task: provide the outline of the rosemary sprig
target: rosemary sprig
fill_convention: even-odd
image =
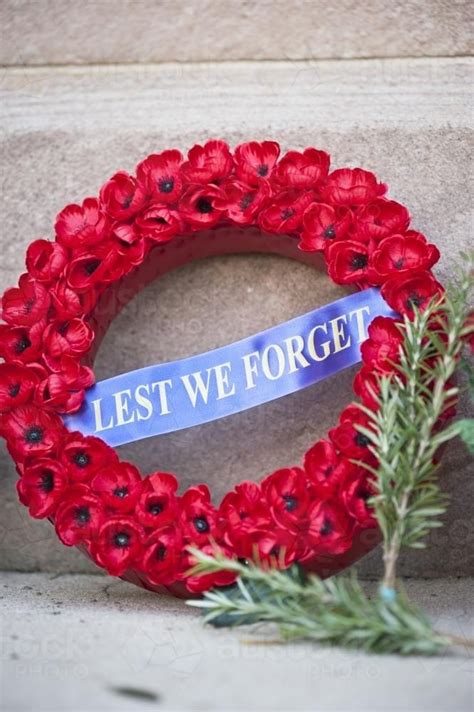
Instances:
[[[377,470],[370,468],[376,491],[372,503],[383,537],[384,576],[377,596],[372,599],[368,597],[354,576],[339,576],[323,581],[314,575],[307,576],[298,565],[281,572],[277,567],[227,559],[217,547],[212,556],[195,549],[191,550],[196,562],[192,570],[193,575],[212,573],[223,569],[235,572],[238,577],[236,586],[210,591],[199,601],[188,601],[189,605],[204,608],[206,621],[218,626],[232,626],[261,621],[275,622],[284,640],[297,638],[364,649],[373,652],[385,652],[434,654],[449,644],[459,644],[458,638],[438,634],[424,615],[396,585],[396,564],[402,547],[422,548],[428,533],[441,524],[439,517],[445,512],[447,499],[440,491],[435,457],[440,447],[458,435],[472,437],[472,421],[461,421],[445,426],[440,416],[457,401],[458,387],[451,382],[461,353],[463,341],[473,329],[467,323],[469,296],[473,283],[472,274],[466,271],[459,286],[449,294],[433,300],[423,312],[416,310],[412,320],[405,319],[402,326],[404,337],[400,361],[394,376],[381,378],[377,412],[361,407],[370,418],[370,428],[360,427],[379,463]]]
[[[382,587],[388,594],[395,586],[397,561],[401,547],[424,548],[426,535],[434,528],[443,525],[438,518],[446,511],[447,497],[441,493],[437,476],[438,464],[434,457],[444,443],[460,434],[461,429],[458,423],[443,428],[439,421],[444,412],[456,403],[459,389],[452,381],[465,339],[472,327],[466,324],[472,277],[467,272],[452,296],[447,294],[433,300],[422,313],[416,310],[412,320],[405,317],[403,327],[404,340],[395,377],[383,377],[380,382],[379,407],[376,412],[360,406],[371,420],[369,428],[357,427],[369,440],[379,464],[376,471],[363,463],[359,463],[372,472],[377,493],[371,500],[383,537],[385,571]]]
[[[435,632],[423,614],[411,604],[403,593],[391,601],[378,596],[370,600],[354,576],[334,577],[323,581],[314,575],[302,576],[300,567],[294,566],[284,572],[274,568],[265,569],[252,562],[246,564],[226,558],[217,549],[213,557],[193,548],[192,552],[197,562],[193,570],[194,574],[215,572],[223,569],[235,572],[238,576],[236,589],[215,589],[205,594],[204,599],[188,601],[188,605],[204,609],[205,621],[217,626],[234,626],[262,621],[276,622],[283,640],[305,639],[324,644],[339,645],[378,653],[435,654],[450,644],[448,638]]]

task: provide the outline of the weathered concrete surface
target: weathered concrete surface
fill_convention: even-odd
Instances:
[[[345,0],[330,4],[321,0],[257,0],[160,0],[86,0],[76,3],[59,0],[4,0],[0,12],[0,25],[4,29],[0,61],[4,64],[48,64],[117,62],[218,61],[241,59],[295,59],[406,56],[451,56],[469,53],[472,48],[472,4],[465,0],[431,0],[427,3],[414,0],[373,0],[363,3]]]
[[[277,138],[284,148],[317,145],[330,151],[335,166],[359,164],[374,171],[391,186],[391,196],[410,207],[414,225],[440,246],[442,257],[437,273],[443,281],[455,274],[457,252],[472,243],[472,95],[468,87],[472,66],[463,59],[249,64],[39,70],[6,70],[0,77],[2,96],[1,139],[3,208],[1,237],[0,290],[15,282],[22,269],[26,245],[37,236],[50,235],[55,214],[66,204],[95,193],[102,182],[118,168],[130,169],[147,154],[173,145],[183,149],[210,136],[221,136],[233,144],[252,138]],[[275,257],[241,256],[216,259],[188,266],[161,279],[131,303],[113,325],[96,360],[98,378],[152,363],[197,353],[253,333],[329,301],[341,293],[307,267]],[[129,446],[124,452],[146,472],[159,468],[177,472],[184,484],[208,480],[219,496],[234,482],[248,477],[258,479],[274,468],[297,463],[308,446],[329,429],[350,397],[350,371],[298,394],[216,423]],[[452,496],[448,527],[434,533],[429,550],[406,557],[400,571],[407,575],[439,576],[468,573],[473,567],[473,483],[465,450],[457,443],[448,452],[441,476]],[[0,449],[2,520],[0,526],[0,563],[7,569],[91,572],[91,564],[56,541],[49,523],[31,521],[16,502],[13,467],[4,449]],[[377,553],[360,566],[363,574],[376,574],[380,557]]]
[[[266,629],[216,630],[203,626],[198,613],[186,607],[183,602],[153,595],[120,582],[97,576],[68,576],[54,577],[38,574],[2,574],[0,585],[0,615],[2,646],[0,699],[6,712],[25,712],[34,709],[40,712],[95,712],[99,710],[142,710],[219,711],[247,710],[351,712],[407,711],[464,712],[473,709],[472,659],[464,646],[435,658],[375,656],[306,644],[272,645],[250,645],[244,641],[262,639]],[[433,618],[437,630],[472,639],[472,579],[437,581],[407,581],[407,590]],[[123,687],[147,692],[153,699],[144,701],[123,693]]]

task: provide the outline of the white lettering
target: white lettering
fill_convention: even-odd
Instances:
[[[214,367],[216,376],[217,394],[217,400],[234,395],[236,391],[235,384],[230,387],[229,381],[229,377],[231,370],[231,363],[229,362]]]
[[[204,383],[201,372],[196,372],[189,375],[180,376],[193,407],[196,407],[197,399],[199,394],[206,405],[209,397],[210,379],[211,373],[213,369],[209,368],[207,371],[207,381]],[[189,379],[194,378],[195,385],[193,385]]]
[[[92,401],[93,411],[94,409],[95,425],[95,432],[99,432],[113,428],[113,415],[107,425],[103,425],[102,421],[102,417],[100,404],[103,399],[97,399]]]
[[[289,373],[295,373],[298,369],[297,363],[304,368],[310,366],[310,363],[303,354],[304,344],[305,346],[304,339],[301,335],[298,335],[284,339],[284,343],[287,345],[287,349],[289,364]]]
[[[369,306],[365,306],[350,312],[349,317],[350,320],[355,314],[357,325],[359,338],[358,339],[358,344],[366,340],[367,336],[363,313],[370,314],[370,310]]]
[[[315,337],[318,330],[322,331],[327,335],[327,323],[315,326],[311,331],[308,336],[308,351],[310,356],[313,360],[318,362],[323,361],[330,355],[330,341],[326,341],[319,345],[322,347],[323,351],[322,355],[319,355],[316,351]]]
[[[131,399],[131,393],[130,388],[113,394],[115,402],[116,414],[116,426],[126,425],[134,422],[135,418],[135,411],[126,421],[125,416],[129,416],[129,403],[124,397]]]
[[[257,377],[258,373],[257,365],[255,362],[251,364],[250,359],[253,358],[257,361],[261,358],[259,352],[256,351],[249,354],[244,355],[242,358],[244,362],[244,366],[246,379],[246,390],[248,390],[255,387],[256,385],[254,377]]]
[[[163,415],[168,414],[171,412],[169,408],[168,403],[166,388],[167,386],[172,387],[172,382],[170,378],[165,380],[152,383],[152,391],[154,392],[156,387],[158,387],[158,392],[160,404],[160,414]]]
[[[334,346],[334,353],[337,353],[351,346],[351,339],[349,335],[346,342],[344,343],[340,340],[345,337],[344,327],[337,322],[341,321],[347,325],[347,317],[343,314],[329,321],[330,326],[331,324]]]
[[[266,347],[262,355],[262,369],[265,376],[268,380],[277,380],[283,375],[285,368],[285,357],[282,348],[276,344],[272,344]],[[270,356],[271,352],[275,353],[277,361],[277,365],[278,369],[276,373],[273,373],[270,366]]]

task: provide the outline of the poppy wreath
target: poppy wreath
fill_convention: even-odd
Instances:
[[[377,466],[365,436],[356,430],[356,424],[369,425],[366,417],[353,401],[345,408],[327,438],[311,444],[300,465],[271,473],[259,483],[242,481],[216,506],[206,483],[179,492],[175,475],[159,471],[144,477],[100,438],[67,430],[61,416],[79,410],[87,388],[94,384],[93,359],[107,326],[121,307],[151,280],[175,266],[206,255],[250,251],[271,251],[325,267],[333,282],[360,290],[379,285],[383,298],[398,314],[412,316],[414,304],[420,309],[442,288],[430,270],[439,258],[438,248],[410,226],[409,210],[386,196],[387,188],[373,173],[356,167],[330,171],[330,156],[322,150],[289,151],[281,157],[278,142],[245,142],[232,152],[226,142],[215,140],[191,148],[186,158],[176,149],[149,156],[138,165],[134,174],[119,171],[102,186],[99,195],[65,207],[56,218],[54,240],[38,239],[27,248],[25,274],[3,295],[0,339],[0,429],[18,469],[18,496],[33,518],[49,518],[63,544],[79,547],[108,572],[147,588],[181,595],[232,583],[232,574],[189,576],[189,545],[210,551],[216,542],[228,556],[276,561],[282,568],[296,562],[325,576],[353,562],[378,542],[376,521],[367,501],[373,490],[366,470],[352,463],[354,459]],[[376,317],[368,328],[368,338],[361,346],[362,363],[352,389],[366,407],[375,408],[376,375],[394,370],[402,337],[394,318]]]

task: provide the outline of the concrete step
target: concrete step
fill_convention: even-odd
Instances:
[[[102,182],[120,168],[130,169],[147,154],[174,146],[184,149],[209,137],[223,137],[233,145],[249,139],[275,138],[287,149],[315,145],[331,152],[334,166],[359,165],[375,171],[391,188],[390,195],[410,208],[414,225],[439,246],[443,256],[436,273],[445,281],[457,271],[457,252],[472,243],[472,94],[469,88],[472,63],[463,59],[404,59],[316,62],[248,62],[221,64],[3,69],[0,79],[2,105],[0,145],[3,205],[0,245],[0,291],[14,283],[22,270],[26,246],[36,237],[50,235],[56,213],[66,204],[96,193]],[[307,267],[280,258],[251,256],[217,258],[188,266],[158,281],[131,303],[113,325],[97,358],[97,375],[101,377],[203,351],[256,332],[336,298],[340,291],[330,288],[329,282]],[[334,379],[242,415],[128,447],[124,452],[147,472],[159,468],[177,472],[184,483],[208,481],[220,495],[235,482],[246,478],[259,479],[272,469],[296,463],[314,440],[324,435],[350,397],[351,371]],[[458,444],[448,451],[441,477],[452,497],[447,527],[433,534],[429,550],[405,557],[401,569],[403,574],[435,576],[466,574],[473,567],[473,484],[466,451]],[[0,528],[0,560],[4,568],[27,570],[92,571],[90,563],[56,541],[49,523],[31,521],[16,501],[13,466],[3,446],[0,450],[2,517]],[[365,575],[375,576],[381,560],[377,552],[360,566]]]
[[[290,5],[284,0],[200,0],[194,3],[187,0],[118,0],[84,0],[79,4],[55,0],[3,0],[0,10],[0,25],[3,29],[0,62],[4,64],[47,64],[119,62],[148,62],[252,59],[296,59],[440,55],[451,56],[470,53],[472,6],[467,0],[451,2],[432,0],[427,4],[404,0],[394,3],[389,0],[375,0],[365,3],[342,0],[333,4],[318,0],[292,0]]]
[[[2,700],[5,711],[85,712],[153,709],[189,711],[216,710],[223,712],[247,710],[350,712],[410,712],[429,709],[433,712],[467,712],[473,708],[472,659],[464,646],[435,658],[368,655],[308,644],[252,645],[247,642],[275,632],[263,629],[217,630],[203,626],[198,612],[187,607],[182,601],[161,597],[101,576],[61,576],[3,573],[0,582],[0,613],[2,644]],[[407,591],[430,615],[438,630],[465,638],[472,637],[472,610],[469,601],[474,579],[434,581],[408,580]],[[132,696],[130,689],[148,693],[149,700]]]

